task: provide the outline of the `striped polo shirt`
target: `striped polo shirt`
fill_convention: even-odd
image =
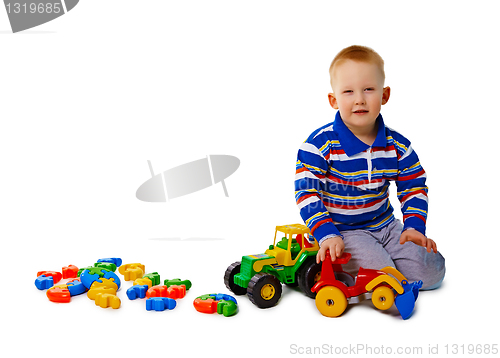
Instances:
[[[320,242],[331,236],[340,235],[340,231],[356,229],[365,229],[371,231],[378,231],[394,220],[393,209],[389,201],[389,184],[391,180],[396,182],[404,223],[404,229],[413,228],[425,235],[428,202],[427,197],[426,174],[409,140],[397,132],[385,126],[381,115],[377,117],[378,131],[374,142],[371,147],[358,139],[346,126],[337,111],[335,121],[316,130],[300,147],[296,164],[295,187],[295,197],[301,216],[315,238]]]

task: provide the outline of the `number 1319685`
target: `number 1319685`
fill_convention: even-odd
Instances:
[[[50,13],[58,14],[62,12],[61,3],[6,3],[6,7],[8,14],[13,13],[18,14],[22,13],[26,14],[30,13],[33,14],[37,13],[41,14],[43,13],[52,14]]]
[[[443,347],[445,347],[446,354],[451,354],[453,355],[458,354],[465,355],[463,354],[474,355],[496,355],[499,353],[498,344],[460,344],[462,345],[456,344],[447,344]]]

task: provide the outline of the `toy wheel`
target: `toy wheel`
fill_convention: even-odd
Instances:
[[[304,294],[309,297],[312,298],[316,297],[316,293],[312,292],[311,290],[315,283],[319,281],[321,274],[321,264],[317,264],[314,257],[309,257],[303,264],[298,273],[298,281],[299,287]]]
[[[382,286],[375,289],[372,295],[372,301],[375,307],[381,310],[387,310],[393,305],[395,298],[393,291],[390,287]]]
[[[339,288],[332,286],[327,286],[320,289],[316,296],[315,302],[317,308],[322,315],[329,317],[337,317],[341,315],[345,310],[348,304],[347,299],[345,295]]]
[[[244,295],[247,291],[247,289],[238,285],[234,282],[234,276],[239,273],[240,273],[241,264],[242,263],[238,261],[230,265],[226,270],[224,277],[224,282],[227,288],[232,292],[237,295]]]
[[[276,305],[280,299],[282,291],[281,282],[274,276],[270,274],[260,273],[254,275],[248,285],[247,294],[251,302],[260,308],[268,308]]]

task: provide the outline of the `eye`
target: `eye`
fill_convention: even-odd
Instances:
[[[370,88],[366,88],[365,91],[372,91],[375,89],[372,87],[368,87]]]
[[[343,94],[344,93],[351,93],[354,91],[350,90],[344,90]]]

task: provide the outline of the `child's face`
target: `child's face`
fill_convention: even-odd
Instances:
[[[333,93],[329,93],[329,100],[332,107],[339,110],[342,118],[347,127],[355,134],[373,130],[382,105],[388,102],[390,94],[390,87],[383,88],[384,82],[383,76],[376,64],[350,60],[346,60],[335,66],[333,78]]]

